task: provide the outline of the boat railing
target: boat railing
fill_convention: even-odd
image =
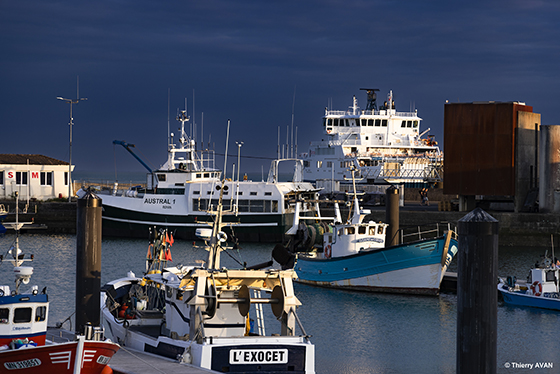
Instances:
[[[358,115],[354,114],[352,110],[340,111],[342,110],[326,110],[326,116],[343,116],[347,115],[358,116]],[[386,116],[387,114],[387,110],[378,110],[374,111],[370,110],[362,110],[358,111],[359,115],[381,115]],[[393,110],[392,116],[401,117],[417,117],[417,112],[398,112]]]
[[[399,229],[400,243],[406,243],[421,240],[430,239],[438,237],[443,236],[446,232],[451,231],[456,239],[456,230],[452,228],[450,223],[434,223],[418,226],[404,227]]]

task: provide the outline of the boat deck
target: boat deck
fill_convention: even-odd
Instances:
[[[217,372],[201,368],[186,364],[180,364],[176,361],[164,357],[129,349],[125,347],[121,347],[121,349],[114,355],[109,364],[115,374],[147,374],[162,373],[185,374],[193,374],[216,373]]]
[[[217,373],[217,372],[201,368],[186,364],[181,364],[176,361],[160,356],[130,349],[126,347],[121,347],[117,353],[111,359],[109,365],[115,374],[151,374],[158,373],[191,374]],[[47,339],[57,342],[75,341],[75,334],[70,331],[53,327],[49,327],[47,333]],[[152,327],[148,326],[144,326],[140,331],[147,334],[155,333],[152,330],[156,329],[159,334],[159,326]]]

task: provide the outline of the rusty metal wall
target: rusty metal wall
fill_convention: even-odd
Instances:
[[[486,103],[445,103],[444,122],[444,194],[515,196],[515,132],[517,125],[517,111],[523,111],[532,112],[533,107],[512,103],[500,103],[490,102]]]

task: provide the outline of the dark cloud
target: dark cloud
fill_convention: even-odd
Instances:
[[[306,144],[321,137],[321,116],[326,105],[342,109],[351,105],[352,94],[365,104],[361,86],[380,88],[382,97],[392,89],[401,109],[417,108],[427,127],[442,141],[444,101],[524,101],[542,115],[543,124],[556,123],[556,84],[558,80],[560,4],[555,1],[446,2],[442,1],[247,1],[72,1],[32,1],[0,2],[0,121],[3,131],[1,153],[40,153],[63,160],[68,158],[68,105],[56,100],[56,96],[76,97],[76,77],[80,76],[80,95],[89,99],[74,107],[74,142],[73,159],[79,169],[113,172],[116,158],[120,168],[143,171],[122,149],[113,149],[112,140],[119,139],[137,144],[145,158],[157,166],[165,161],[169,91],[171,130],[176,130],[175,114],[188,97],[188,111],[192,114],[194,96],[198,138],[202,132],[202,111],[204,115],[204,141],[213,143],[219,153],[223,153],[226,121],[232,119],[231,139],[245,141],[241,154],[270,158],[276,155],[278,126],[285,143],[286,127],[291,125],[294,104],[294,124],[298,129],[299,151],[305,151]],[[247,159],[244,164],[258,172],[269,160]]]

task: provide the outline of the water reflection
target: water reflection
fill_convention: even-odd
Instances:
[[[316,368],[318,373],[389,373],[454,373],[456,344],[456,295],[443,294],[438,297],[428,297],[376,294],[331,290],[296,284],[296,294],[303,304],[297,311],[307,333],[311,334],[316,347]],[[557,336],[560,321],[559,313],[543,310],[506,306],[499,302],[498,313],[498,373],[512,374],[503,366],[507,362],[529,363],[542,362],[554,362],[554,368],[545,372],[560,373],[560,340]],[[50,235],[24,234],[20,242],[23,251],[35,254],[34,272],[30,285],[47,286],[51,303],[50,324],[64,320],[73,313],[75,300],[75,254],[76,237],[72,235]],[[125,275],[131,269],[139,276],[144,270],[148,241],[141,239],[104,239],[102,245],[102,283]],[[524,280],[529,269],[548,248],[528,248],[502,247],[499,251],[499,276],[515,275],[519,280]],[[191,264],[207,256],[206,251],[190,242],[176,241],[172,248],[173,264]],[[249,265],[271,260],[272,244],[246,244],[234,255]],[[12,266],[5,262],[0,268],[2,284],[13,284]],[[5,254],[13,240],[13,234],[0,238],[0,251]],[[229,267],[239,267],[236,261],[224,254],[221,265]],[[274,320],[270,308],[264,306],[265,320]],[[268,335],[275,332],[277,324],[266,325]],[[456,264],[452,263],[451,269],[456,269]]]

